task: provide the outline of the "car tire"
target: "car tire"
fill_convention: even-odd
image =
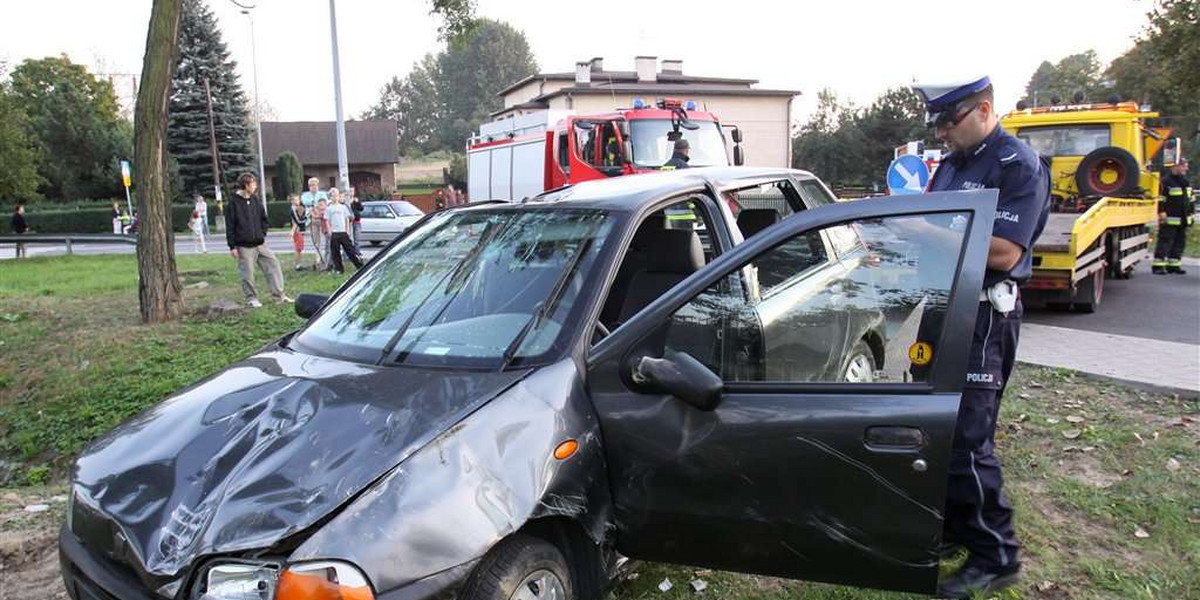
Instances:
[[[876,362],[873,351],[865,341],[861,340],[855,344],[846,360],[842,370],[842,381],[854,383],[870,383],[875,381]]]
[[[555,546],[538,538],[522,534],[516,534],[502,541],[492,548],[476,567],[459,597],[475,600],[574,600],[570,572],[563,554]]]

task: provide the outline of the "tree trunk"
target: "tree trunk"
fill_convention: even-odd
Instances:
[[[184,307],[175,260],[170,205],[165,135],[166,131],[171,80],[177,54],[182,0],[154,0],[135,111],[135,143],[133,178],[138,201],[138,226],[139,300],[142,321],[149,323],[176,320],[182,316]]]

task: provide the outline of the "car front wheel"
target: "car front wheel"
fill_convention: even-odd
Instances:
[[[855,345],[850,354],[843,372],[843,380],[852,383],[868,383],[873,382],[876,368],[874,356],[870,348],[865,342],[860,340]]]
[[[554,546],[535,537],[519,534],[501,541],[489,552],[475,569],[463,590],[461,597],[476,600],[573,600],[573,596],[568,567],[562,553]]]

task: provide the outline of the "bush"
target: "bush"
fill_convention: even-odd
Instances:
[[[276,161],[275,178],[273,191],[275,199],[286,200],[290,194],[298,194],[305,190],[303,172],[303,168],[297,156],[292,151],[285,151],[279,155]]]
[[[26,207],[26,217],[31,230],[36,233],[112,233],[111,204],[98,208],[87,208],[75,210],[39,210]],[[271,227],[284,227],[290,224],[289,206],[288,202],[268,202],[268,219]],[[186,231],[193,207],[191,203],[186,204],[172,204],[171,209],[172,228],[178,232]],[[208,216],[211,225],[215,227],[218,216],[215,203],[210,203]],[[0,234],[12,233],[9,218],[0,219]]]
[[[465,190],[467,186],[467,164],[465,154],[459,153],[454,153],[449,167],[449,173],[450,183],[454,184],[457,188]]]

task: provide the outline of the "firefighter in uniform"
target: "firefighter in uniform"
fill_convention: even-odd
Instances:
[[[1180,159],[1163,179],[1161,185],[1164,195],[1161,202],[1158,238],[1155,249],[1152,271],[1156,274],[1184,274],[1187,272],[1181,268],[1181,259],[1186,243],[1186,229],[1192,225],[1194,212],[1193,191],[1187,178],[1188,161]]]
[[[689,157],[690,147],[689,142],[685,139],[680,139],[674,142],[674,152],[671,158],[663,165],[662,170],[682,169],[689,168]]]
[[[988,77],[947,85],[917,85],[913,87],[926,104],[926,121],[951,152],[941,163],[929,185],[929,191],[998,189],[999,193],[965,383],[957,420],[948,478],[943,537],[943,555],[964,547],[970,555],[962,567],[939,583],[939,596],[968,599],[973,593],[988,593],[1016,583],[1020,565],[1010,506],[1002,489],[1001,467],[993,452],[995,427],[1001,396],[1013,366],[1023,308],[1018,285],[1032,275],[1031,249],[1049,214],[1049,168],[1028,145],[1004,131],[995,110],[993,89]]]

